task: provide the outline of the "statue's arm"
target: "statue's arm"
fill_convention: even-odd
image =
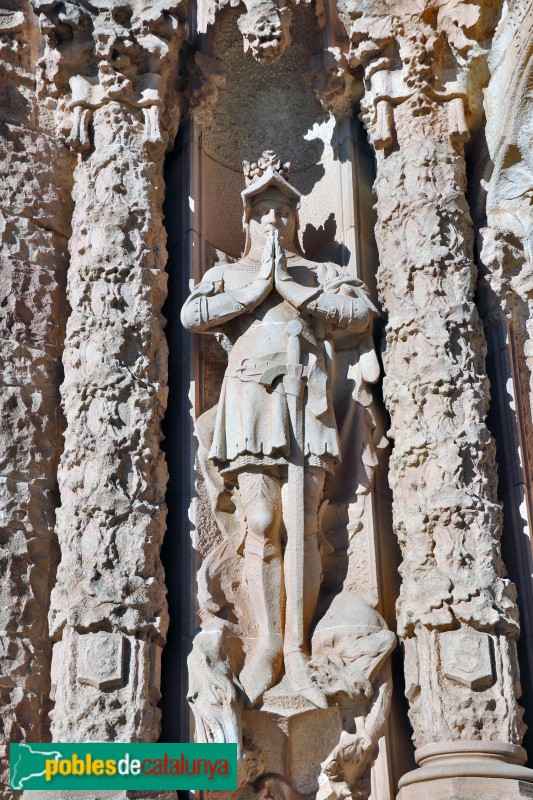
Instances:
[[[296,308],[307,311],[312,315],[326,322],[340,327],[350,332],[359,333],[366,330],[371,319],[378,314],[376,309],[363,292],[337,293],[327,291],[320,287],[314,288],[303,286],[293,281],[289,281],[276,285],[281,295]]]
[[[276,287],[283,298],[299,309],[308,311],[313,316],[349,331],[357,333],[364,331],[368,326],[371,319],[378,313],[368,296],[361,282],[339,273],[332,279],[313,287],[303,286],[292,279],[286,268],[284,253],[279,246],[276,255]]]
[[[355,292],[347,294],[322,291],[306,304],[306,308],[313,316],[340,327],[350,332],[359,333],[366,330],[372,318],[378,314],[371,301],[362,293]]]
[[[260,274],[252,283],[238,289],[228,289],[224,287],[223,272],[219,266],[207,272],[201,283],[196,286],[184,305],[181,312],[181,321],[186,329],[197,332],[204,332],[214,327],[219,326],[243,313],[252,311],[268,294],[272,286],[272,278],[263,278]]]

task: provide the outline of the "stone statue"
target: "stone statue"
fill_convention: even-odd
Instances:
[[[323,570],[318,516],[326,481],[333,481],[352,416],[339,429],[330,383],[338,343],[356,350],[359,371],[368,383],[377,381],[380,372],[369,332],[376,312],[364,284],[333,263],[317,263],[305,259],[297,239],[299,193],[288,181],[288,169],[268,150],[256,164],[244,163],[248,187],[243,192],[246,241],[244,256],[236,263],[219,263],[208,271],[184,304],[181,322],[192,332],[223,334],[229,354],[218,404],[196,420],[201,471],[207,484],[214,515],[227,538],[206,557],[198,578],[202,633],[196,637],[190,662],[190,697],[203,741],[240,740],[239,705],[243,691],[248,707],[257,705],[285,673],[291,692],[315,708],[326,709],[334,694],[349,692],[345,684],[350,681],[330,659],[317,651],[311,658],[311,630],[315,620]],[[365,698],[373,694],[368,679],[394,646],[394,637],[374,610],[360,597],[357,609],[366,608],[372,621],[367,632],[377,637],[367,672]],[[354,678],[351,693],[360,694],[362,683]],[[361,648],[350,654],[350,662],[357,662]],[[237,638],[242,642],[243,655],[234,644]]]

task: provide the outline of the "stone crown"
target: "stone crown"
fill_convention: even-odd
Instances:
[[[290,181],[290,161],[282,164],[280,158],[271,150],[265,150],[256,162],[251,163],[247,161],[243,160],[243,171],[245,179],[246,187],[250,186],[254,182],[262,178],[269,167],[286,181]]]

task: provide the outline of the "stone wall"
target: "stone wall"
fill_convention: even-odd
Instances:
[[[347,795],[370,800],[486,797],[499,780],[498,797],[530,796],[522,716],[533,722],[531,538],[532,359],[531,72],[533,8],[528,0],[340,1],[335,4],[250,0],[245,3],[112,0],[4,0],[0,13],[0,445],[0,605],[1,779],[7,784],[9,741],[158,740],[161,728],[160,663],[168,626],[166,586],[172,584],[170,613],[177,618],[194,603],[194,576],[175,563],[175,540],[186,533],[185,502],[173,503],[179,482],[193,507],[203,629],[212,635],[207,653],[196,641],[193,662],[223,672],[232,717],[212,703],[255,767],[242,770],[238,799],[269,793],[330,799]],[[337,266],[352,282],[364,281],[379,312],[373,335],[382,352],[382,376],[368,367],[372,347],[353,336],[336,361],[331,404],[343,438],[343,461],[319,508],[322,586],[314,621],[316,647],[326,620],[382,630],[368,673],[364,710],[357,714],[332,694],[325,709],[295,705],[285,673],[261,706],[249,702],[239,680],[243,656],[224,651],[209,594],[219,579],[241,611],[245,609],[247,513],[214,505],[209,480],[217,481],[198,422],[199,452],[196,463],[176,438],[187,435],[187,395],[195,420],[218,403],[229,349],[222,335],[196,343],[176,333],[178,311],[191,281],[242,258],[241,162],[271,149],[292,162],[304,256]],[[167,294],[165,223],[169,234],[171,387],[168,397],[168,347],[162,310]],[[168,676],[164,714],[186,716],[184,689],[177,693]],[[401,640],[392,662],[394,690],[390,715],[389,641],[385,621]],[[163,218],[165,158],[173,151],[180,123],[184,147],[167,161],[167,221]],[[166,676],[187,656],[175,642],[166,652]],[[228,562],[224,541],[229,529],[240,543]],[[165,413],[170,481],[161,446]],[[164,575],[160,552],[165,532],[169,538]],[[411,733],[419,767],[410,771]],[[202,689],[192,677],[192,708]],[[175,512],[166,524],[166,491]],[[310,740],[322,755],[308,758]],[[324,728],[320,742],[310,731]]]

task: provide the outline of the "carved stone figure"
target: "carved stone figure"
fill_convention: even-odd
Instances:
[[[181,700],[181,668],[190,631],[190,564],[182,565],[186,498],[192,499],[201,625],[190,653],[189,696],[199,741],[237,741],[241,750],[239,788],[231,796],[210,790],[206,800],[511,800],[533,796],[532,736],[523,738],[533,710],[533,487],[533,285],[532,144],[533,0],[336,0],[332,3],[286,0],[6,0],[0,4],[0,774],[1,800],[48,800],[52,793],[9,787],[9,742],[153,741],[187,739],[189,718]],[[377,465],[384,439],[372,385],[379,374],[370,336],[373,312],[366,290],[353,276],[364,276],[383,308],[383,400],[390,419],[391,458]],[[245,168],[246,253],[236,262],[240,217],[240,162],[265,148],[288,148],[301,193],[304,253],[350,266],[308,262],[298,246],[298,194],[287,169],[270,151]],[[186,323],[210,336],[196,337],[191,370],[179,368],[183,333],[175,310],[191,263],[194,276],[213,266],[187,304]],[[182,407],[193,373],[197,444],[196,485],[192,491],[188,448],[175,446],[186,425]],[[399,696],[388,719],[391,685],[388,655],[395,641],[378,608],[403,642],[394,664]],[[112,800],[177,800],[176,792],[119,789]]]
[[[310,636],[319,598],[323,569],[318,514],[327,481],[332,480],[341,458],[341,443],[354,419],[349,414],[340,433],[332,396],[331,377],[337,347],[355,351],[361,380],[375,383],[380,373],[369,330],[376,312],[363,283],[332,263],[315,263],[304,258],[297,238],[299,193],[288,181],[289,168],[268,151],[255,164],[244,163],[247,188],[242,192],[246,233],[245,253],[238,263],[219,263],[209,270],[183,306],[182,323],[191,331],[223,336],[230,353],[218,404],[198,418],[199,459],[216,519],[229,537],[205,559],[199,579],[203,632],[196,638],[190,664],[190,698],[199,722],[200,736],[208,740],[240,740],[239,707],[243,692],[249,706],[258,705],[285,672],[289,691],[312,707],[327,709],[331,698],[339,694],[372,696],[376,667],[382,665],[393,646],[394,637],[374,610],[350,590],[337,594],[338,610],[350,625],[363,613],[374,621],[363,630],[370,638],[362,646],[355,635],[350,653],[331,659],[343,636],[325,642],[333,627],[320,635],[320,621],[316,627],[312,655]],[[372,667],[348,669],[371,651]],[[336,752],[329,759],[339,773],[341,754]],[[235,634],[242,642],[245,653],[235,653]],[[232,638],[224,621],[234,620]],[[342,745],[353,756],[358,748]]]

